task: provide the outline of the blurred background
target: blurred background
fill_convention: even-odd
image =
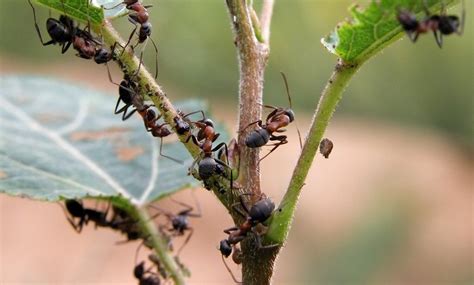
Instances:
[[[470,284],[474,283],[473,264],[473,99],[473,2],[467,1],[467,20],[464,36],[446,36],[443,49],[439,49],[431,35],[421,36],[416,45],[404,38],[367,63],[352,80],[325,135],[336,144],[329,160],[317,156],[304,189],[289,240],[277,262],[274,284]],[[58,205],[0,195],[0,283],[95,283],[132,284],[136,282],[132,274],[136,244],[115,245],[122,237],[110,231],[87,228],[79,235],[71,229]],[[235,134],[238,73],[235,48],[224,1],[162,0],[145,2],[155,5],[149,10],[153,29],[153,38],[159,45],[159,81],[172,99],[197,97],[208,101],[216,120],[223,120]],[[347,9],[353,0],[277,0],[272,23],[270,63],[266,72],[264,103],[286,107],[288,103],[279,71],[284,71],[288,77],[299,126],[305,134],[320,93],[337,59],[322,47],[319,39],[330,32],[338,22],[349,16]],[[105,67],[75,57],[73,51],[61,56],[59,47],[42,47],[35,32],[31,9],[26,1],[0,0],[0,74],[30,74],[65,79],[76,84],[103,90],[115,97],[116,87],[109,83]],[[195,234],[180,258],[192,271],[191,284],[232,284],[216,249],[219,240],[225,237],[221,230],[233,225],[224,209],[209,192],[197,188],[196,193],[203,210],[203,218],[192,220]],[[263,190],[277,202],[281,200],[299,153],[296,130],[289,126],[289,142],[262,162]],[[128,37],[132,27],[125,17],[115,22],[124,37]],[[152,70],[154,62],[153,48],[145,50],[145,62]],[[37,8],[41,28],[49,15],[47,9]],[[177,194],[179,200],[193,203],[189,190]],[[119,82],[121,74],[113,69],[113,77]],[[176,208],[171,202],[163,201],[163,207]],[[460,14],[460,6],[449,12]],[[367,4],[369,0],[359,0],[359,4]]]

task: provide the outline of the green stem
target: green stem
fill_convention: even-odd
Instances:
[[[300,157],[295,168],[287,191],[280,204],[278,209],[274,214],[269,224],[269,228],[265,237],[265,243],[270,244],[278,244],[282,245],[286,239],[292,222],[296,206],[300,193],[317,151],[321,140],[338,103],[342,97],[342,93],[352,77],[358,69],[360,65],[346,64],[339,60],[334,71],[321,95],[316,111],[313,117],[309,133],[306,140]]]
[[[137,217],[145,233],[147,233],[150,237],[149,242],[151,242],[152,247],[162,263],[166,271],[170,273],[170,276],[173,280],[176,285],[185,284],[184,276],[183,276],[181,268],[178,265],[173,257],[171,252],[169,251],[168,242],[166,239],[157,229],[153,219],[151,219],[146,209],[144,208],[135,208]]]

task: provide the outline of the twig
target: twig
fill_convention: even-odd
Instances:
[[[270,36],[270,30],[272,15],[273,12],[274,0],[264,0],[263,3],[261,12],[260,17],[260,22],[261,32],[264,43],[269,44]]]
[[[346,64],[339,60],[334,71],[321,95],[317,108],[312,120],[311,126],[302,151],[294,171],[287,191],[278,208],[279,210],[275,212],[270,222],[267,234],[265,236],[265,242],[272,244],[278,244],[283,245],[287,237],[293,218],[294,213],[298,199],[308,173],[318,149],[322,137],[335,110],[344,90],[352,77],[356,72],[360,65],[350,64]]]

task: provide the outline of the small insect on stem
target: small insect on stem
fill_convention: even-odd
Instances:
[[[333,148],[333,142],[330,140],[326,138],[324,138],[323,140],[322,138],[319,149],[321,154],[327,159],[329,156]]]

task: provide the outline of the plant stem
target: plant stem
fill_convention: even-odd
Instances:
[[[270,34],[270,29],[273,10],[274,2],[274,0],[264,0],[263,2],[262,9],[260,17],[260,21],[261,33],[264,43],[269,44]]]
[[[279,206],[269,223],[269,227],[264,241],[269,244],[278,244],[283,245],[287,237],[293,218],[296,206],[300,193],[317,151],[321,140],[340,99],[344,90],[352,77],[356,72],[360,65],[352,64],[346,64],[340,60],[337,64],[334,71],[321,95],[316,111],[313,117],[309,133],[304,144],[303,149],[293,173],[288,189]]]
[[[177,285],[185,284],[184,276],[183,276],[181,268],[179,267],[168,248],[168,242],[159,231],[158,231],[154,222],[150,217],[146,209],[144,208],[136,208],[136,214],[143,229],[150,237],[150,241],[152,245],[155,252],[159,258],[166,270],[166,271],[170,273],[170,276]]]

